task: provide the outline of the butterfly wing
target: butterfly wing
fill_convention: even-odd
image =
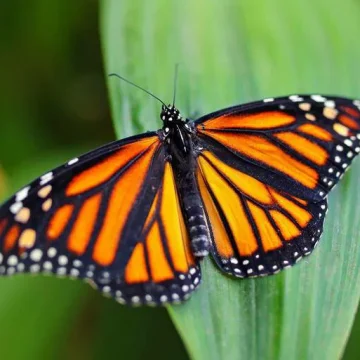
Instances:
[[[160,183],[141,231],[141,242],[138,241],[130,257],[126,259],[125,271],[120,278],[110,284],[106,284],[106,292],[115,289],[115,296],[119,302],[135,304],[144,303],[156,305],[157,304],[176,303],[188,298],[193,290],[200,284],[201,278],[200,269],[194,258],[190,248],[190,243],[176,188],[174,172],[169,162],[166,161],[162,174]],[[126,243],[119,247],[119,253],[126,252]]]
[[[143,303],[160,304],[181,300],[189,294],[201,280],[199,270],[189,250],[188,240],[177,196],[173,173],[163,146],[156,133],[150,133],[110,144],[70,161],[66,164],[44,175],[21,190],[0,208],[0,273],[9,275],[19,272],[48,272],[87,280],[106,294],[115,297],[119,302],[137,304]],[[172,212],[172,216],[165,217],[165,206]]]
[[[208,115],[195,122],[199,139],[199,147],[202,151],[198,158],[197,180],[212,231],[213,239],[213,256],[223,271],[241,277],[267,275],[292,265],[305,255],[310,254],[320,238],[327,206],[326,196],[339,180],[355,156],[360,150],[360,102],[347,99],[317,95],[309,96],[296,96],[286,98],[268,99]]]

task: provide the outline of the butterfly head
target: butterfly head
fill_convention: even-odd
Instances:
[[[165,123],[175,123],[180,121],[184,121],[183,117],[181,115],[179,110],[173,105],[171,105],[169,104],[168,106],[164,105],[162,106],[162,110],[160,114],[160,116],[161,120]]]

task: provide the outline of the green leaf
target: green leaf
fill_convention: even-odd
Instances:
[[[360,20],[359,5],[351,0],[322,2],[281,0],[277,1],[204,1],[130,0],[126,1],[104,0],[102,4],[102,36],[106,73],[117,72],[153,92],[166,102],[171,101],[174,65],[180,63],[177,106],[189,117],[258,98],[300,93],[321,93],[360,97],[360,83],[356,77],[360,60],[357,31]],[[240,280],[232,279],[220,273],[209,258],[202,262],[203,284],[187,303],[169,308],[169,312],[192,359],[337,359],[341,356],[349,334],[360,296],[360,241],[360,193],[357,188],[360,176],[360,165],[357,160],[353,167],[330,196],[330,208],[325,224],[325,232],[319,246],[312,256],[293,268],[275,276],[260,279]],[[160,127],[158,103],[148,96],[115,78],[109,78],[108,83],[114,123],[119,137]]]
[[[2,347],[1,354],[2,358],[11,360],[22,359],[59,359],[68,355],[67,343],[77,315],[85,303],[85,295],[88,289],[86,285],[66,279],[62,280],[42,277],[17,276],[9,279],[0,278],[0,314],[1,328],[0,332]]]

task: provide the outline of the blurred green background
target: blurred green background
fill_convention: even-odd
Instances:
[[[77,155],[116,138],[110,116],[99,34],[99,3],[94,0],[65,1],[61,0],[34,0],[30,2],[20,1],[1,1],[0,6],[0,196],[2,199],[43,172]],[[19,277],[0,280],[0,359],[170,359],[189,359],[181,341],[165,309],[133,309],[125,308],[101,296],[84,284],[66,279],[62,280],[42,277]],[[360,315],[355,321],[344,359],[359,359]],[[258,37],[266,36],[263,29],[254,29]],[[253,55],[262,56],[263,49],[253,49]],[[281,31],[277,28],[273,38],[275,43]],[[299,43],[300,47],[312,38],[304,34],[305,41]],[[345,42],[349,40],[335,37],[334,41]],[[154,15],[152,21],[162,21]],[[265,69],[264,74],[272,71]],[[359,74],[349,74],[354,77]],[[167,76],[172,77],[171,71]]]

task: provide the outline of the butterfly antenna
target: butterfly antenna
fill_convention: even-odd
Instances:
[[[156,99],[165,106],[167,105],[159,98],[147,90],[132,82],[119,75],[115,73],[112,73],[107,76],[114,76],[122,80],[139,89],[143,91],[151,96]]]
[[[173,102],[173,106],[174,108],[176,98],[177,82],[178,70],[179,64],[178,62],[175,66],[174,83],[174,87]]]

